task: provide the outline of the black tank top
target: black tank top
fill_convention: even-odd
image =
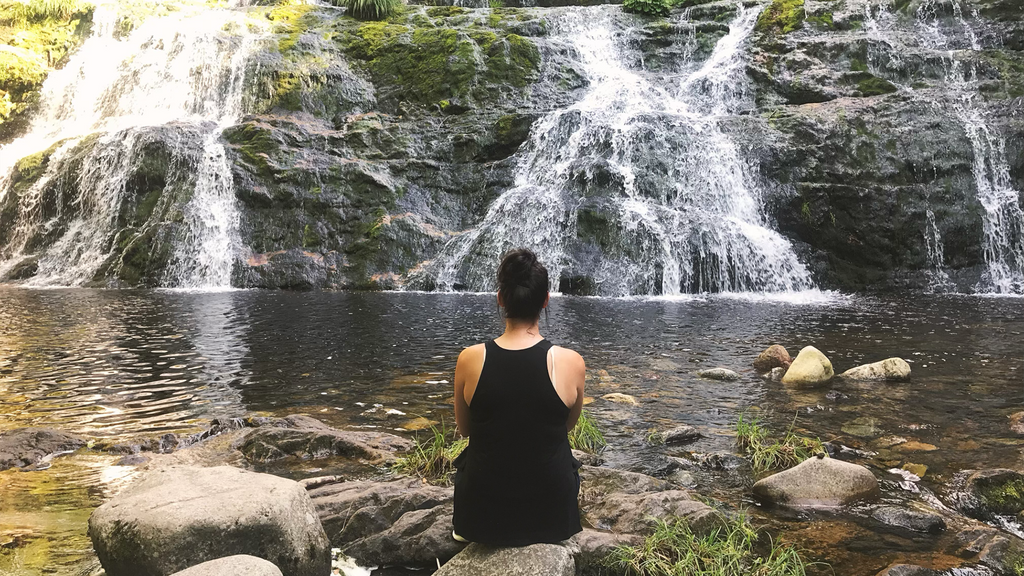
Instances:
[[[497,546],[522,546],[537,543],[556,543],[581,531],[577,499],[579,487],[578,461],[572,456],[567,437],[566,423],[570,410],[559,397],[548,375],[547,355],[553,343],[544,339],[528,349],[507,351],[492,341],[486,343],[485,360],[470,408],[470,444],[455,462],[454,528],[459,535],[471,541]]]

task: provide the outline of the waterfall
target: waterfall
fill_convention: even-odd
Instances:
[[[548,267],[554,291],[562,279],[584,274],[595,284],[593,292],[604,295],[661,294],[731,291],[794,291],[812,287],[809,275],[787,240],[769,226],[763,214],[755,171],[723,128],[723,121],[753,107],[748,101],[743,50],[761,9],[737,6],[737,15],[706,61],[691,64],[678,78],[649,74],[628,60],[628,48],[620,40],[630,32],[615,26],[635,21],[617,14],[620,8],[569,8],[551,23],[555,40],[566,43],[578,54],[590,85],[580,102],[538,119],[520,152],[514,186],[495,200],[479,225],[450,240],[434,261],[426,265],[407,283],[414,288],[493,290],[493,274],[502,253],[515,246],[531,247]],[[592,234],[600,235],[601,253],[580,245],[580,237]]]
[[[0,207],[6,195],[16,194],[6,205],[15,207],[13,232],[0,239],[0,278],[27,257],[36,258],[38,268],[28,285],[80,285],[94,280],[105,267],[119,268],[125,243],[122,220],[128,179],[139,168],[144,149],[157,141],[170,148],[171,163],[166,190],[188,189],[172,242],[173,248],[162,285],[186,287],[229,287],[232,264],[239,257],[238,214],[233,195],[231,172],[220,137],[222,130],[240,120],[246,64],[260,37],[251,31],[244,10],[216,9],[151,18],[121,40],[115,33],[118,14],[113,6],[99,5],[94,13],[94,31],[63,69],[53,72],[43,85],[40,105],[27,134],[0,149]],[[13,191],[11,178],[19,161],[45,150],[45,172],[26,190]],[[66,190],[70,184],[77,188],[73,195]]]

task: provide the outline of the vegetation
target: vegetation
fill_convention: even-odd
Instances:
[[[772,4],[761,13],[754,29],[761,32],[770,32],[779,33],[784,35],[801,28],[805,17],[804,0],[773,0]]]
[[[671,7],[669,0],[623,0],[623,10],[627,12],[652,16],[666,16],[669,14]]]
[[[589,453],[594,453],[607,445],[607,443],[602,434],[586,411],[582,411],[579,419],[576,425],[569,434],[569,442],[572,449],[579,450]]]
[[[402,6],[401,0],[339,0],[340,5],[344,6],[347,10],[348,15],[360,20],[370,20],[377,21],[386,19],[396,14]]]
[[[795,465],[819,453],[825,452],[823,445],[819,439],[813,439],[796,435],[790,429],[782,439],[772,439],[769,429],[760,425],[757,420],[745,421],[742,414],[737,423],[737,444],[740,449],[744,450],[755,472],[763,472]]]
[[[618,547],[604,560],[608,567],[631,576],[682,576],[686,575],[717,576],[803,576],[806,572],[806,565],[795,548],[762,537],[741,514],[705,535],[694,534],[685,521],[677,520],[672,522],[658,521],[654,532],[639,545]]]
[[[430,435],[426,438],[416,437],[416,446],[410,454],[400,459],[393,465],[392,469],[395,473],[416,475],[434,484],[441,485],[450,485],[455,472],[454,462],[457,457],[468,445],[468,439],[456,439],[456,429],[448,430],[442,422],[440,429],[432,425],[429,431]]]

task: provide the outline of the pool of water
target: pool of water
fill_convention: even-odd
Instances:
[[[588,397],[617,392],[636,396],[639,408],[596,400],[589,408],[610,442],[604,456],[611,464],[636,468],[670,450],[646,444],[647,430],[685,423],[699,427],[706,437],[685,451],[734,452],[734,425],[741,414],[755,415],[778,431],[788,429],[875,453],[863,459],[886,481],[887,498],[913,497],[888,470],[909,463],[927,465],[928,473],[911,489],[939,493],[957,471],[980,467],[1019,467],[1024,459],[1024,440],[1009,431],[1007,416],[1024,406],[1024,299],[925,295],[901,296],[813,296],[773,299],[722,296],[684,299],[553,298],[540,330],[552,341],[581,351],[588,364]],[[428,422],[452,422],[451,378],[461,348],[497,335],[502,327],[493,296],[470,294],[114,291],[0,289],[0,430],[41,425],[116,440],[200,429],[213,417],[306,412],[336,426],[379,427],[407,432]],[[84,525],[90,511],[126,481],[132,472],[113,465],[113,458],[92,452],[58,460],[47,472],[0,472],[0,572],[79,574],[95,569]],[[767,512],[764,518],[818,559],[831,560],[837,574],[874,574],[893,559],[909,558],[940,565],[946,561],[935,542],[899,542],[839,517],[784,517]],[[796,391],[761,379],[749,366],[760,350],[777,342],[794,353],[812,344],[827,354],[838,372],[858,364],[900,355],[911,363],[914,378],[908,383],[836,383],[820,390]],[[746,483],[735,475],[696,474],[697,490],[738,506],[746,503]],[[902,452],[879,445],[881,438],[894,435],[935,446],[933,451]],[[736,382],[707,381],[695,375],[698,369],[721,366],[744,376]]]

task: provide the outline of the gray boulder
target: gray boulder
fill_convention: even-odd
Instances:
[[[879,497],[879,485],[873,474],[865,467],[831,458],[813,457],[794,467],[762,479],[755,483],[753,487],[754,495],[765,502],[796,507],[837,507],[861,500],[869,500]]]
[[[536,544],[529,546],[513,548],[494,548],[475,543],[470,545],[435,572],[434,576],[575,576],[576,571],[573,550],[562,544]]]
[[[0,471],[15,467],[20,468],[39,467],[43,463],[48,462],[52,456],[74,451],[85,446],[87,442],[80,437],[55,430],[42,428],[21,428],[0,434]]]
[[[670,482],[635,472],[600,467],[582,466],[579,471],[581,482],[580,496],[581,505],[585,506],[589,503],[598,501],[613,493],[630,494],[668,490],[674,488]]]
[[[813,346],[807,346],[800,351],[782,378],[782,383],[799,388],[820,386],[829,382],[834,374],[833,368],[828,358]]]
[[[240,444],[239,449],[249,462],[268,462],[291,456],[307,459],[341,456],[376,463],[392,460],[396,452],[405,452],[412,449],[414,444],[411,440],[383,432],[349,431],[337,430],[307,416],[297,415],[275,421],[273,425],[258,428],[249,433]]]
[[[225,466],[211,468],[171,467],[151,472],[93,512],[89,520],[89,535],[107,576],[164,576],[210,560],[240,554],[256,556],[274,563],[285,576],[326,576],[330,571],[330,546],[312,503],[301,485],[291,480]]]
[[[697,375],[703,378],[724,381],[735,381],[741,378],[739,374],[731,370],[720,367],[698,371]]]
[[[413,567],[425,567],[436,566],[437,561],[445,562],[461,551],[466,545],[455,540],[452,536],[453,526],[452,522],[453,506],[451,502],[430,508],[410,511],[402,514],[394,524],[385,530],[359,539],[341,548],[344,553],[358,561],[363,565],[383,565]]]
[[[573,536],[570,540],[576,549],[575,558],[577,573],[583,576],[605,574],[605,567],[603,562],[614,549],[621,546],[634,546],[643,542],[643,537],[638,535],[607,532],[584,528],[581,532]]]
[[[272,563],[257,557],[246,555],[234,555],[205,562],[175,573],[171,576],[282,576],[282,572]]]
[[[684,520],[695,533],[703,534],[722,524],[723,518],[721,514],[706,504],[694,499],[689,492],[678,490],[662,491],[638,494],[610,494],[600,501],[586,507],[582,512],[588,524],[597,528],[623,534],[645,534],[653,531],[656,520],[664,520],[677,519]]]
[[[946,521],[937,513],[909,509],[896,506],[881,506],[872,511],[871,516],[878,521],[889,526],[917,532],[937,534],[946,529]]]
[[[910,379],[911,371],[910,365],[904,360],[898,357],[894,357],[885,360],[852,368],[842,373],[840,377],[853,380],[875,380],[898,381],[905,381]]]

